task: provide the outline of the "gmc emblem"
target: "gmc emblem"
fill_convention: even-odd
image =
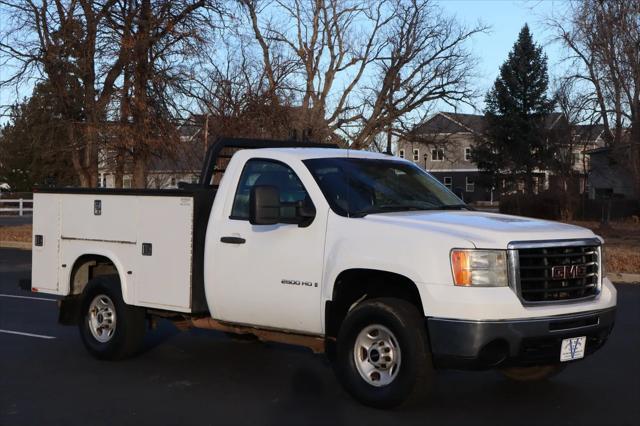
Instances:
[[[587,267],[584,265],[563,265],[561,266],[556,266],[552,267],[552,279],[556,280],[560,280],[580,278],[586,276],[587,272]]]

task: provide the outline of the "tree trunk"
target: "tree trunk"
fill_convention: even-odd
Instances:
[[[634,186],[635,198],[640,199],[640,118],[637,118],[632,124],[631,130],[630,159],[632,175]]]
[[[119,140],[116,147],[115,170],[115,188],[123,188],[123,179],[125,171],[125,166],[127,147],[131,146],[130,140],[131,136],[129,125],[130,115],[131,117],[130,90],[132,77],[129,67],[125,67],[123,71],[123,85],[121,90],[120,105],[120,117]],[[128,32],[123,39],[123,43],[130,42],[131,37]]]
[[[98,136],[97,129],[95,123],[87,123],[85,158],[84,161],[84,166],[88,175],[89,185],[92,189],[98,186]]]
[[[146,164],[147,160],[146,156],[143,152],[139,151],[134,153],[133,158],[133,187],[138,188],[147,188],[147,169]]]
[[[535,194],[534,193],[534,187],[532,170],[528,168],[527,169],[525,175],[525,190],[526,194],[531,195]]]
[[[115,160],[115,184],[114,182],[115,188],[123,188],[123,182],[125,161],[125,157],[126,149],[122,147],[118,147]]]
[[[79,181],[80,186],[86,188],[90,187],[90,179],[88,174],[82,165],[80,149],[75,148],[72,152],[72,162]]]
[[[92,181],[90,171],[86,166],[85,160],[87,156],[86,156],[85,152],[88,146],[84,143],[77,143],[76,139],[75,124],[71,123],[67,123],[67,131],[70,143],[73,148],[71,153],[72,165],[77,175],[80,186],[86,188],[94,186],[97,186],[97,167],[96,168],[95,185]],[[97,159],[95,164],[97,165]]]
[[[133,120],[134,137],[133,158],[133,186],[137,188],[147,188],[147,162],[149,155],[151,136],[149,102],[147,88],[150,77],[150,67],[149,58],[151,30],[151,0],[143,0],[140,7],[138,32],[135,37],[133,76],[133,92],[131,108],[131,113]]]

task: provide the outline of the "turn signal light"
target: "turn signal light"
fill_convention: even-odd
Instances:
[[[470,257],[467,251],[457,250],[451,251],[451,260],[453,271],[454,280],[454,284],[458,286],[467,286],[471,285]]]
[[[451,251],[451,263],[454,282],[455,286],[499,287],[508,285],[507,262],[506,251],[502,250],[472,249],[460,249]]]

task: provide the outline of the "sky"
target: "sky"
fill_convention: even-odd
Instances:
[[[565,4],[559,0],[441,0],[437,1],[447,13],[456,16],[461,23],[471,26],[479,22],[490,27],[486,34],[479,34],[471,41],[470,46],[473,53],[479,60],[477,69],[478,77],[475,83],[476,88],[484,94],[492,85],[499,73],[499,68],[507,58],[509,52],[512,48],[522,27],[527,23],[532,33],[535,42],[543,47],[544,51],[548,57],[548,65],[550,78],[560,73],[561,67],[562,48],[556,43],[552,43],[552,34],[545,26],[543,21],[545,17],[562,10]],[[470,106],[461,105],[459,112],[474,113]],[[480,110],[484,107],[483,98],[476,103],[476,108]]]
[[[490,88],[498,74],[500,65],[504,62],[515,41],[520,30],[525,23],[529,25],[535,41],[543,47],[548,57],[549,72],[551,77],[560,72],[561,47],[551,41],[551,33],[544,27],[543,18],[562,9],[567,4],[560,0],[436,0],[448,15],[455,15],[461,23],[472,26],[480,22],[491,27],[487,33],[476,35],[470,43],[470,48],[478,60],[477,77],[474,82],[476,89],[484,94]],[[15,90],[0,90],[0,106],[16,102],[17,98]],[[482,96],[473,104],[477,113],[484,108]],[[473,107],[461,105],[458,111],[470,113],[475,112]],[[30,95],[30,89],[23,89],[18,96],[23,97]],[[0,80],[8,72],[0,67]],[[0,15],[0,26],[7,24],[6,19]],[[6,117],[0,117],[0,125],[6,121]]]

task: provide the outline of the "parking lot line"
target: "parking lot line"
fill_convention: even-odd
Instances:
[[[23,299],[37,300],[46,301],[52,301],[54,302],[58,300],[56,299],[49,298],[35,297],[23,296],[4,294],[0,294],[0,297],[12,298]]]
[[[57,337],[28,333],[15,331],[7,330],[0,329],[0,333],[10,334],[31,337],[46,339],[54,339]]]

